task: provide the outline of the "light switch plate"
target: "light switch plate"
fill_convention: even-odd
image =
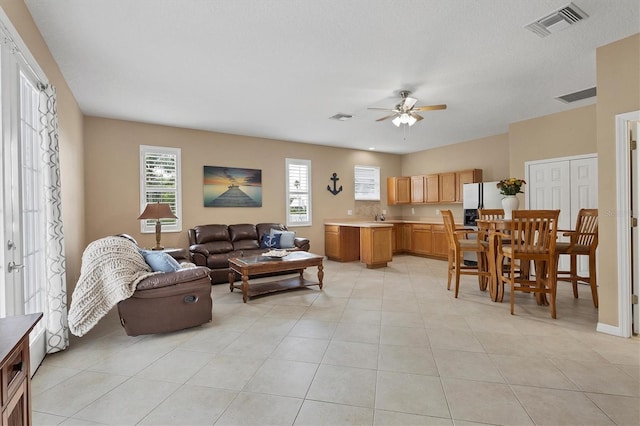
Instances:
[[[347,210],[347,215],[350,216],[354,213],[353,212],[352,210]]]

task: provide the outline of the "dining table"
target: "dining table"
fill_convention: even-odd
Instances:
[[[477,219],[476,222],[479,233],[478,238],[484,239],[487,243],[488,247],[486,264],[488,265],[489,275],[487,286],[490,298],[493,302],[502,302],[504,294],[504,286],[500,281],[500,275],[502,274],[503,266],[499,259],[498,252],[500,239],[511,230],[512,219]],[[536,262],[536,276],[543,276],[547,273],[548,265]],[[539,305],[548,305],[548,301],[545,294],[537,293],[536,300]],[[530,265],[520,265],[521,274],[530,274]]]

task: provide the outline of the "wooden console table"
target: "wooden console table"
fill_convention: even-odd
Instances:
[[[42,317],[42,313],[9,317],[0,319],[0,380],[1,426],[31,425],[30,377],[29,334]]]

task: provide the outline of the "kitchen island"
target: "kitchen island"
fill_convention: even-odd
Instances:
[[[325,254],[328,259],[343,262],[358,260],[365,264],[367,268],[373,268],[386,267],[388,262],[392,261],[392,236],[393,224],[382,222],[325,222]]]
[[[383,222],[377,221],[338,219],[329,219],[325,221],[325,253],[329,259],[344,262],[360,260],[367,263],[361,252],[361,239],[362,229],[366,233],[370,233],[375,229],[391,227],[391,243],[392,255],[399,254],[407,254],[444,260],[448,258],[449,245],[441,217],[429,217],[427,218],[393,218]],[[456,219],[456,227],[462,227],[462,220]]]

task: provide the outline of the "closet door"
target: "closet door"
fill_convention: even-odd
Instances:
[[[571,217],[571,178],[569,161],[555,161],[551,160],[548,162],[538,162],[529,165],[528,175],[528,209],[534,210],[539,209],[551,210],[560,209],[559,224],[559,229],[571,229],[573,225],[570,223]]]
[[[528,209],[560,209],[559,224],[559,229],[566,230],[574,229],[578,213],[581,208],[598,208],[598,200],[597,191],[598,183],[597,156],[593,155],[554,159],[532,162],[526,165],[525,179],[528,183]],[[588,258],[584,256],[578,256],[578,275],[588,276]],[[569,270],[569,261],[568,256],[561,256],[558,268],[562,270]],[[568,238],[559,235],[558,241],[568,241]]]

